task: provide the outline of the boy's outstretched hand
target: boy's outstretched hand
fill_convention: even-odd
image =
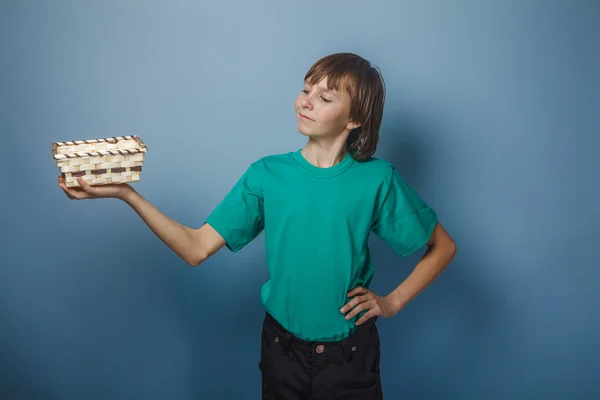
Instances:
[[[397,312],[396,308],[392,301],[392,299],[386,296],[379,296],[368,289],[359,286],[355,288],[348,293],[348,297],[355,297],[340,309],[341,313],[347,313],[344,318],[349,319],[355,316],[364,310],[368,310],[356,323],[356,325],[360,325],[370,318],[376,316],[380,316],[388,318],[394,316]]]
[[[103,198],[116,198],[123,199],[127,192],[132,190],[131,186],[125,183],[117,184],[112,184],[92,186],[80,177],[77,178],[80,187],[67,187],[62,176],[58,176],[58,185],[71,200],[77,200]]]

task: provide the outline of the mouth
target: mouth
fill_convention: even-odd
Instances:
[[[299,114],[299,115],[301,119],[305,119],[311,121],[315,122],[314,121],[314,120],[300,113]]]

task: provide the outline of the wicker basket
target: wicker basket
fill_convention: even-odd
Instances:
[[[86,140],[62,142],[53,142],[52,147],[52,154],[63,177],[67,187],[79,186],[76,178],[81,176],[89,185],[99,185],[139,181],[140,179],[143,162],[147,147],[136,135]]]

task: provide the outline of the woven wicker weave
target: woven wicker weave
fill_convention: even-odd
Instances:
[[[140,179],[143,162],[148,147],[135,135],[76,141],[58,142],[52,143],[52,154],[63,177],[67,187],[79,186],[76,178],[80,176],[88,183],[92,185],[99,185],[139,181]]]

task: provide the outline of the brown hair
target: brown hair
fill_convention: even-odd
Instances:
[[[379,140],[379,132],[383,114],[385,95],[385,84],[379,69],[360,56],[350,53],[335,53],[320,59],[310,68],[305,77],[305,81],[311,84],[316,84],[326,77],[329,90],[340,90],[340,86],[349,93],[351,98],[350,118],[354,121],[360,123],[360,127],[351,131],[346,141],[347,149],[356,160],[365,160],[369,158],[375,153]]]

